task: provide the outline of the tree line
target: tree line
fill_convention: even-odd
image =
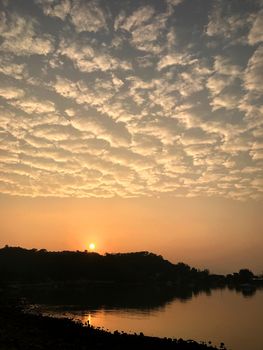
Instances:
[[[252,282],[256,277],[249,269],[242,269],[237,273],[231,274],[227,276],[212,274],[207,269],[203,270],[197,269],[181,262],[174,264],[165,259],[160,255],[145,251],[140,252],[128,253],[107,254],[103,255],[93,252],[83,251],[74,251],[50,252],[43,249],[26,249],[18,247],[5,247],[0,250],[0,280],[2,283],[11,282],[30,282],[75,281],[117,282],[138,283],[169,283],[177,285],[186,285],[223,284],[227,282],[232,283],[245,283]]]

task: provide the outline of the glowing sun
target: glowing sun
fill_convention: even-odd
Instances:
[[[96,246],[95,245],[94,243],[90,243],[89,245],[89,249],[92,250],[94,250]]]

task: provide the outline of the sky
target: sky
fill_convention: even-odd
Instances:
[[[57,250],[68,249],[85,249],[91,241],[95,241],[99,252],[143,250],[154,251],[175,262],[179,260],[221,271],[230,270],[243,264],[258,271],[263,271],[262,249],[263,245],[263,106],[262,101],[263,83],[263,0],[257,0],[125,0],[121,1],[109,0],[1,0],[0,5],[0,204],[1,211],[0,243]]]

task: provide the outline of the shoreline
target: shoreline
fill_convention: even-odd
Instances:
[[[0,349],[3,350],[52,349],[71,350],[79,349],[84,350],[95,349],[132,349],[136,348],[148,350],[161,349],[188,350],[209,350],[226,349],[222,343],[220,348],[201,342],[201,343],[191,340],[164,338],[146,336],[142,333],[138,334],[130,334],[118,331],[111,332],[101,329],[95,328],[89,324],[83,325],[80,323],[67,318],[58,318],[23,312],[22,307],[5,305],[0,307]]]

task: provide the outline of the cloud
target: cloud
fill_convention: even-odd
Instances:
[[[214,5],[209,17],[209,22],[206,29],[206,34],[210,37],[222,37],[233,45],[238,44],[247,45],[245,44],[254,45],[262,42],[263,38],[262,34],[263,30],[263,25],[262,6],[261,2],[255,2],[250,11],[245,12],[242,7],[236,8],[230,3],[226,1],[218,2],[214,1]]]
[[[259,93],[248,92],[250,93],[245,94],[241,100],[240,101],[238,106],[239,110],[245,114],[244,120],[246,120],[247,124],[250,129],[254,129],[252,133],[256,137],[262,135],[262,128],[263,107],[260,101],[260,95],[257,94]]]
[[[253,150],[249,152],[249,153],[253,160],[262,160],[263,158],[263,149],[259,149],[261,150]]]
[[[99,70],[104,71],[117,70],[115,69],[131,70],[131,64],[125,60],[121,60],[112,56],[106,52],[100,51],[87,44],[76,41],[61,40],[59,53],[68,57],[80,71],[85,72],[91,72]]]
[[[167,67],[174,65],[182,65],[180,66],[190,65],[198,61],[196,59],[192,59],[190,55],[185,53],[178,53],[174,52],[176,53],[171,53],[164,56],[161,59],[158,63],[158,69],[161,70]]]
[[[257,13],[257,14],[253,16],[254,15],[251,16],[252,20],[252,24],[253,23],[250,31],[248,35],[248,42],[250,45],[254,45],[259,43],[263,41],[263,10],[262,10]]]
[[[20,80],[28,76],[27,68],[26,64],[19,64],[12,62],[13,61],[7,58],[3,58],[1,59],[0,60],[0,73],[11,77],[16,79]]]
[[[195,128],[196,129],[192,128],[194,129],[190,129],[183,133],[180,138],[180,142],[185,146],[195,145],[199,145],[206,144],[204,145],[215,144],[217,141],[217,137],[214,135],[208,134],[201,129]]]
[[[175,85],[179,94],[183,97],[187,97],[195,93],[203,90],[205,86],[205,82],[209,73],[209,70],[207,69],[202,70],[198,65],[194,65],[194,66],[177,75],[178,82]]]
[[[153,161],[148,158],[147,157],[129,150],[124,148],[112,148],[108,153],[108,159],[112,160],[115,164],[116,161],[117,163],[131,168],[137,171],[141,171],[141,170],[146,168],[146,169],[153,166]]]
[[[250,157],[251,155],[252,159],[257,160],[262,160],[263,158],[263,143],[262,141],[260,142],[254,142],[252,146],[252,148],[250,152]]]
[[[211,104],[213,112],[221,108],[226,108],[224,109],[231,110],[237,108],[239,100],[239,96],[235,94],[226,93],[218,96],[214,97],[210,104]]]
[[[209,20],[208,24],[206,28],[206,34],[210,37],[221,37],[229,41],[229,39],[233,43],[245,43],[246,39],[241,34],[241,30],[247,26],[251,19],[248,17],[231,9],[231,4],[227,7],[227,2],[223,1],[215,1],[213,8],[209,16]]]
[[[133,141],[132,146],[132,150],[136,153],[146,156],[157,154],[162,150],[163,145],[161,141],[161,140],[154,136],[141,133],[136,134],[136,132],[133,136],[132,141]]]
[[[242,70],[242,69],[239,65],[233,64],[229,58],[224,56],[216,55],[214,58],[214,68],[215,72],[221,74],[232,77],[241,76]]]
[[[63,77],[59,76],[56,77],[56,81],[52,86],[56,92],[66,98],[78,99],[79,87],[77,83]]]
[[[162,51],[162,47],[158,42],[159,37],[162,29],[166,28],[165,27],[166,18],[164,17],[159,17],[161,18],[157,18],[155,22],[137,28],[133,31],[132,32],[132,38],[131,43],[139,50],[155,53],[159,53]]]
[[[262,78],[263,80],[263,46],[259,46],[254,52],[250,59],[249,59],[247,67],[244,74],[244,87],[249,91],[261,94],[263,91]]]
[[[250,140],[240,136],[238,137],[237,135],[237,137],[226,140],[225,141],[221,146],[221,149],[226,153],[232,154],[236,154],[240,152],[246,152],[250,150],[252,145],[252,143]]]
[[[0,124],[4,130],[7,128],[7,125],[14,116],[11,112],[6,110],[4,107],[0,106]]]
[[[152,80],[152,89],[148,95],[153,105],[160,105],[166,113],[169,113],[169,116],[177,114],[177,110],[182,106],[182,99],[186,99],[193,94],[201,91],[205,88],[205,84],[207,77],[210,73],[210,70],[206,67],[205,67],[201,61],[197,60],[190,65],[184,66],[183,68],[164,72],[162,78]]]
[[[0,15],[0,36],[2,36],[3,40],[2,44],[0,46],[0,51],[9,52],[18,55],[26,56],[35,54],[40,55],[46,55],[54,50],[53,39],[50,35],[46,34],[41,34],[37,35],[35,28],[37,24],[36,20],[31,19],[22,17],[15,13],[7,14],[9,13],[2,12]]]
[[[124,12],[121,12],[115,21],[115,30],[120,29],[118,28],[124,29],[127,31],[131,31],[139,27],[140,27],[150,21],[153,17],[155,13],[155,11],[153,7],[148,5],[148,6],[141,7],[137,10],[134,11],[131,16],[125,17],[125,16]]]
[[[45,15],[53,17],[57,17],[64,21],[68,15],[72,24],[74,25],[76,32],[80,33],[83,32],[96,32],[107,28],[106,19],[106,15],[104,11],[100,6],[99,1],[93,0],[88,1],[80,0],[76,0],[72,1],[68,0],[61,0],[57,1],[47,0],[37,0],[36,2],[41,6]]]
[[[177,6],[185,0],[166,0],[167,4],[171,6],[175,6],[173,7]]]
[[[22,100],[18,100],[10,102],[12,105],[19,109],[20,109],[29,114],[33,114],[34,113],[38,114],[55,112],[55,106],[53,102],[45,100],[39,100],[33,97],[31,98],[25,98]]]
[[[81,32],[85,31],[90,32],[96,32],[107,27],[106,24],[106,16],[103,10],[99,5],[99,2],[95,0],[88,1],[80,0],[74,0],[72,8],[70,14],[71,20],[75,27],[77,32]]]
[[[126,17],[125,12],[120,12],[115,21],[114,26],[115,30],[121,29],[130,33],[131,37],[130,44],[134,46],[136,49],[153,53],[157,54],[162,51],[162,46],[159,42],[160,36],[164,33],[162,33],[166,26],[167,17],[167,13],[159,14],[155,14],[155,9],[151,6],[147,5],[139,8],[139,9],[134,11],[130,16]]]
[[[238,65],[232,63],[229,57],[225,57],[217,55],[214,58],[214,74],[208,78],[206,85],[212,96],[212,100],[210,102],[213,112],[221,108],[224,108],[228,110],[238,108],[239,101],[241,93],[235,85],[238,79],[240,79],[243,77],[243,73],[242,68]]]
[[[15,87],[5,86],[0,86],[0,96],[5,99],[7,100],[18,99],[23,97],[25,93],[24,92],[23,90]]]
[[[217,74],[214,75],[208,78],[206,85],[207,87],[210,91],[213,96],[220,94],[226,87],[230,86],[233,81],[233,79],[232,77],[224,76]]]
[[[255,187],[261,192],[263,191],[263,178],[257,178],[252,181],[252,185]]]
[[[113,1],[55,0],[29,0],[29,5],[22,8],[15,3],[7,2],[1,15],[0,30],[0,76],[0,141],[0,187],[3,193],[22,196],[95,197],[181,196],[185,197],[214,196],[239,200],[263,198],[261,178],[263,154],[262,139],[263,135],[262,80],[261,12],[259,2],[245,7],[235,7],[230,1],[215,1],[202,7],[202,15],[192,21],[190,14],[200,11],[196,2],[175,0],[142,1],[139,5],[125,0],[120,9]]]
[[[63,140],[79,138],[82,136],[80,132],[72,127],[71,125],[62,125],[64,126],[57,124],[50,125],[46,124],[41,124],[34,127],[33,133],[37,138],[41,138],[52,142],[63,141]],[[52,150],[56,152],[58,151],[56,150]]]
[[[204,157],[209,153],[211,153],[213,150],[214,149],[212,145],[206,144],[189,144],[191,145],[187,145],[187,146],[185,149],[186,154],[196,159]]]
[[[40,5],[42,8],[45,15],[53,17],[57,17],[61,19],[61,20],[65,20],[66,16],[70,13],[71,8],[71,4],[70,0],[62,0],[57,3],[55,1],[55,3],[51,0],[37,0],[36,3]]]
[[[110,89],[104,88],[100,85],[99,81],[95,82],[92,87],[91,85],[88,86],[83,80],[75,82],[64,78],[60,76],[57,76],[56,81],[52,84],[52,88],[59,94],[65,98],[73,100],[76,104],[82,105],[91,106],[97,109],[102,106],[112,97],[115,92],[114,86],[111,86]]]
[[[101,116],[97,118],[91,115],[90,113],[86,112],[86,116],[78,116],[72,119],[71,123],[73,127],[81,131],[90,133],[109,142],[110,144],[115,145],[125,145],[129,144],[131,140],[131,136],[124,123],[122,122],[117,122],[106,116]]]

